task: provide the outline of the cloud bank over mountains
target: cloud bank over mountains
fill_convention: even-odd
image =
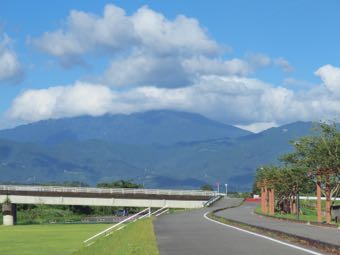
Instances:
[[[274,87],[257,79],[233,76],[204,76],[193,85],[179,88],[159,88],[151,86],[136,87],[126,90],[115,90],[106,86],[81,82],[77,82],[73,85],[67,86],[52,87],[45,89],[25,91],[15,99],[8,113],[11,118],[18,119],[29,122],[52,118],[69,117],[88,114],[94,116],[110,113],[129,113],[154,109],[173,109],[199,113],[217,120],[238,125],[250,130],[259,131],[264,128],[298,120],[309,120],[332,119],[339,115],[340,103],[338,95],[331,92],[323,85],[306,92],[297,92],[281,87]]]
[[[268,127],[298,120],[334,119],[340,115],[340,68],[325,64],[314,73],[321,78],[322,83],[302,91],[286,88],[284,84],[269,84],[253,76],[261,68],[279,68],[284,73],[294,73],[294,67],[284,57],[271,57],[261,53],[245,54],[243,58],[227,57],[232,50],[230,46],[220,44],[210,37],[208,31],[195,19],[180,15],[171,20],[147,7],[142,7],[130,16],[122,9],[112,4],[105,6],[102,16],[75,10],[71,11],[63,27],[53,31],[43,33],[40,37],[30,38],[29,43],[41,51],[57,59],[63,67],[70,68],[81,63],[86,63],[88,56],[99,58],[109,56],[110,60],[105,70],[92,80],[80,79],[72,84],[40,89],[25,90],[14,99],[11,107],[6,113],[9,119],[29,122],[52,118],[68,117],[88,114],[94,116],[110,113],[129,113],[154,109],[169,109],[196,112],[216,120],[235,125],[254,131],[259,131]],[[0,48],[0,80],[1,78],[1,46]]]

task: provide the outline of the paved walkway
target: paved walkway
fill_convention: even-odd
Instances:
[[[209,220],[204,217],[204,214],[212,210],[212,208],[208,208],[167,215],[163,215],[155,219],[154,226],[160,252],[161,255],[252,255],[304,255],[309,254],[320,255],[321,253],[305,250],[295,246],[288,246],[284,243],[280,243],[233,228]],[[239,200],[231,199],[227,199],[218,202],[214,207],[222,207],[235,205],[239,203]]]
[[[244,203],[242,206],[221,211],[216,213],[217,216],[221,216],[228,219],[235,220],[261,227],[264,227],[269,229],[281,231],[286,233],[309,238],[311,239],[318,240],[328,243],[340,245],[340,229],[327,227],[317,226],[297,223],[281,220],[271,218],[254,214],[253,212],[256,206],[256,203]]]

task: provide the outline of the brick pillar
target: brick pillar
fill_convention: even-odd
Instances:
[[[264,213],[268,213],[268,202],[267,204],[268,190],[266,185],[264,188]]]
[[[269,189],[268,194],[269,192],[269,214],[272,215],[274,214],[275,201],[274,200],[274,191],[273,189]]]
[[[272,198],[272,212],[271,212],[274,216],[275,212],[275,192],[274,187],[271,192]]]
[[[265,212],[265,208],[264,204],[265,202],[264,191],[264,187],[261,187],[261,212],[264,213]]]
[[[322,218],[321,201],[321,183],[318,179],[316,187],[316,194],[317,198],[316,202],[317,216],[317,222],[321,223],[322,222]]]

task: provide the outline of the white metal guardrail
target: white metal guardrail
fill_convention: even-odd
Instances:
[[[133,215],[118,223],[100,232],[82,242],[86,243],[94,239],[95,239],[100,236],[108,234],[110,231],[126,222],[131,220],[134,219],[139,219],[146,215],[144,215],[140,217],[138,216],[144,213],[148,212],[147,216],[150,216],[150,208],[147,208]]]
[[[211,198],[206,202],[204,203],[204,207],[208,207],[217,201],[223,196],[219,194],[217,194],[217,195]]]
[[[168,207],[166,206],[163,207],[151,213],[151,215],[155,215],[163,211],[168,209]]]
[[[318,198],[314,196],[299,196],[300,199],[305,200],[315,200]],[[340,197],[335,198],[334,196],[332,199],[334,201],[340,201]],[[321,197],[321,200],[326,200],[326,199],[325,197]]]
[[[110,227],[92,236],[84,241],[82,242],[84,243],[88,243],[88,242],[97,238],[101,236],[110,234],[111,232],[119,226],[126,222],[133,220],[134,221],[142,219],[146,217],[149,217],[153,215],[156,217],[157,217],[169,211],[169,207],[168,209],[167,206],[165,206],[153,212],[151,212],[151,208],[150,207],[143,210],[129,217]]]
[[[81,187],[72,187],[50,186],[44,186],[6,185],[0,185],[0,191],[15,191],[48,192],[73,193],[86,193],[109,194],[139,194],[162,195],[177,195],[184,196],[182,195],[193,196],[203,196],[210,197],[215,195],[215,192],[211,191],[189,190],[181,190],[159,189],[140,189],[118,188],[111,189],[107,188],[103,188]]]

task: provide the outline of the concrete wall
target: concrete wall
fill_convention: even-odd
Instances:
[[[128,199],[98,198],[88,198],[66,197],[54,197],[34,196],[30,196],[8,195],[8,197],[13,204],[37,204],[60,205],[76,205],[99,206],[129,207],[151,207],[158,208],[166,206],[170,208],[200,208],[204,206],[205,201],[175,200],[139,199]],[[6,199],[7,195],[0,195],[0,203]]]

